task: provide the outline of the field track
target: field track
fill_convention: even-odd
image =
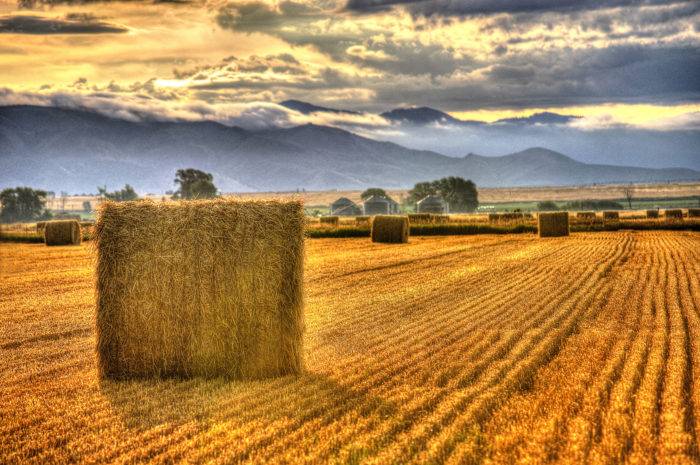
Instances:
[[[89,246],[48,248],[40,244],[0,244],[0,463],[128,462],[315,463],[496,463],[691,464],[699,462],[700,414],[700,233],[655,231],[575,234],[567,238],[540,240],[531,235],[422,237],[401,245],[373,245],[365,239],[307,239],[305,375],[252,382],[229,382],[222,380],[100,382],[96,376],[94,325],[93,257]]]

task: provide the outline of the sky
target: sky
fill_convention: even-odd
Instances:
[[[90,107],[122,118],[211,119],[250,127],[299,124],[311,119],[276,104],[286,99],[298,99],[321,105],[367,112],[359,115],[313,115],[313,123],[392,129],[374,114],[397,107],[426,106],[441,109],[458,118],[488,121],[546,111],[583,116],[577,123],[581,128],[620,125],[665,130],[700,128],[700,1],[639,0],[291,0],[275,1],[179,0],[104,2],[85,0],[0,0],[0,104],[26,103]]]

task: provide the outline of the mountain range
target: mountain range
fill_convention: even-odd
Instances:
[[[565,124],[579,118],[578,116],[557,114],[552,112],[543,112],[535,113],[527,117],[505,118],[497,120],[492,123],[487,123],[483,121],[458,119],[442,111],[428,107],[407,107],[397,108],[378,114],[384,118],[395,123],[417,126],[422,126],[436,124],[465,125],[469,126],[493,124],[516,124],[520,125],[535,124]],[[297,100],[286,100],[278,104],[306,115],[316,113],[353,114],[358,115],[362,112],[320,106]]]
[[[471,154],[460,157],[450,157],[433,151],[410,149],[397,144],[369,139],[341,129],[309,124],[295,127],[260,130],[248,130],[212,122],[160,121],[129,121],[112,118],[89,111],[37,106],[0,106],[0,187],[28,186],[71,193],[94,192],[99,185],[114,189],[129,183],[140,192],[161,192],[174,188],[173,180],[176,169],[195,168],[212,173],[218,187],[224,192],[354,189],[378,186],[389,188],[408,188],[417,182],[448,176],[460,176],[474,180],[480,186],[573,185],[599,183],[655,182],[700,180],[700,172],[682,168],[655,169],[580,163],[560,153],[542,148],[532,148],[505,156],[490,157]]]

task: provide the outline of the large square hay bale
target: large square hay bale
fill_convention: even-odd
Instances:
[[[700,217],[700,208],[689,208],[688,211],[688,217],[691,218],[696,218]]]
[[[683,218],[683,211],[680,209],[666,209],[664,215],[665,213],[665,218],[671,220],[682,220]]]
[[[323,216],[321,217],[320,218],[320,224],[323,225],[329,226],[336,227],[339,225],[339,217],[337,216]]]
[[[650,219],[655,219],[659,218],[659,211],[654,209],[650,209],[652,210],[646,210],[646,217]]]
[[[409,222],[408,217],[404,216],[378,215],[373,218],[371,232],[372,242],[391,243],[404,243],[408,242],[409,232]]]
[[[55,221],[47,221],[44,226],[43,230],[45,243],[49,246],[70,245],[78,245],[81,243],[82,237],[81,227],[79,222],[75,220],[57,220]]]
[[[115,203],[107,201],[101,205],[96,230],[97,268],[97,349],[101,375],[113,378],[219,376],[241,380],[297,373],[302,369],[303,304],[302,299],[304,214],[302,202],[207,200],[157,203],[145,201]]]
[[[543,212],[538,214],[538,229],[539,237],[560,237],[569,235],[569,216],[568,212]]]

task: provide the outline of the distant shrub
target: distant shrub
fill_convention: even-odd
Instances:
[[[543,202],[538,202],[537,207],[538,211],[556,211],[560,210],[560,209],[556,203],[552,201],[541,201]]]
[[[579,201],[571,201],[566,203],[564,209],[569,210],[620,210],[624,209],[624,206],[618,202],[611,200],[583,200]]]

